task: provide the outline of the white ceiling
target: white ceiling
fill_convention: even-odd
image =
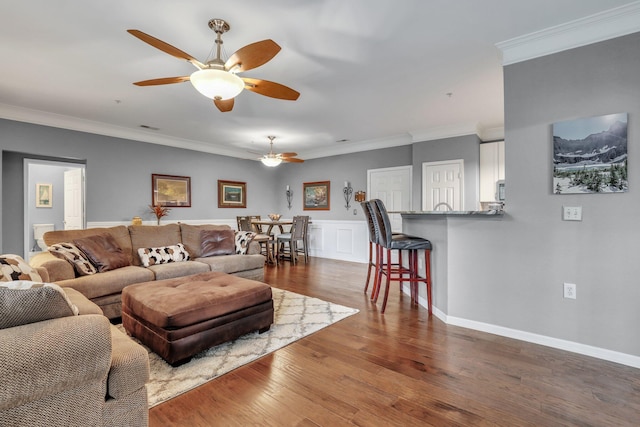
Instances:
[[[503,125],[502,53],[495,44],[628,4],[628,0],[363,0],[117,0],[107,1],[47,0],[4,1],[0,7],[0,56],[2,60],[0,87],[0,117],[187,148],[244,158],[256,158],[255,152],[268,152],[268,135],[276,135],[275,151],[295,151],[306,159],[476,132],[482,137],[499,136]],[[187,75],[195,70],[192,65],[159,51],[128,34],[126,29],[140,29],[204,61],[214,44],[215,35],[206,24],[211,17],[228,20],[232,30],[223,36],[227,55],[250,43],[271,37],[283,50],[269,63],[241,75],[279,82],[302,93],[297,101],[282,101],[246,91],[237,96],[233,112],[220,113],[209,99],[202,96],[188,83],[147,87],[135,87],[131,82],[154,78]]]

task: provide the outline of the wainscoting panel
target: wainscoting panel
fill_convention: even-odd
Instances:
[[[364,263],[368,262],[368,229],[365,221],[313,220],[309,227],[309,252],[311,256],[333,259]]]

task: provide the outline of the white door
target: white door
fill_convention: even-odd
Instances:
[[[442,210],[449,210],[458,211],[462,210],[463,185],[462,187],[464,164],[462,159],[440,162],[433,162],[423,163],[423,183],[422,208],[425,211]]]
[[[412,192],[412,166],[398,167],[368,170],[368,199],[379,199],[383,201],[388,211],[408,211],[412,210],[412,204],[411,200]],[[400,214],[389,214],[393,232],[402,232],[402,219]]]
[[[84,168],[79,168],[64,172],[64,230],[84,229],[84,226],[84,175]]]

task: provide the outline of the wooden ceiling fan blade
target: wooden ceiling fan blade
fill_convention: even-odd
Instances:
[[[217,108],[222,112],[228,112],[232,110],[234,106],[234,98],[230,98],[232,99],[222,100],[216,100],[214,99],[213,101]]]
[[[305,161],[302,159],[297,158],[293,157],[289,157],[291,158],[282,158],[283,161],[288,162],[298,163],[302,163]]]
[[[293,152],[286,152],[284,153],[280,153],[279,156],[283,158],[294,157],[298,156],[297,155],[297,153]]]
[[[272,40],[267,39],[244,46],[235,52],[225,63],[225,69],[229,70],[235,73],[249,70],[261,66],[273,58],[282,48]]]
[[[288,87],[281,84],[265,80],[249,78],[241,78],[245,83],[245,89],[249,90],[262,95],[274,98],[286,100],[297,100],[300,94],[296,91]]]
[[[160,50],[177,58],[185,60],[192,63],[199,68],[203,68],[206,66],[189,54],[165,42],[143,32],[138,30],[133,29],[129,29],[127,32],[143,41],[152,46]]]
[[[190,76],[181,76],[179,77],[172,77],[153,79],[142,81],[132,83],[138,86],[147,86],[160,85],[178,83],[185,82],[190,80]]]

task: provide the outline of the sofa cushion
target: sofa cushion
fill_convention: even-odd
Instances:
[[[99,234],[108,233],[114,238],[118,245],[128,257],[129,263],[133,263],[133,256],[130,237],[128,228],[122,225],[120,226],[105,228],[92,228],[76,230],[59,230],[46,232],[43,237],[46,244],[50,246],[57,243],[72,242],[76,239],[82,238]]]
[[[179,224],[166,224],[168,225],[156,226],[143,225],[137,226],[129,225],[128,230],[130,236],[131,246],[133,251],[132,258],[133,260],[132,265],[142,265],[138,252],[138,248],[146,248],[163,247],[173,245],[177,243],[183,243],[181,236]],[[187,253],[191,253],[187,247]]]
[[[144,267],[148,267],[151,265],[164,264],[172,262],[177,262],[188,261],[190,258],[182,243],[168,246],[145,248],[138,248],[138,254],[141,262]]]
[[[203,230],[232,230],[228,225],[216,225],[210,224],[196,225],[192,225],[181,223],[180,226],[182,242],[189,253],[192,259],[201,257],[201,243],[200,232]]]
[[[20,281],[4,282],[0,283],[0,310],[3,314],[0,318],[0,329],[8,328],[55,318],[77,315],[79,310],[69,299],[63,290],[57,284],[41,283],[30,281],[18,280]]]
[[[154,280],[154,273],[147,268],[136,266],[128,266],[113,270],[89,276],[83,276],[72,279],[59,281],[56,283],[62,287],[70,287],[80,292],[88,298],[93,300],[115,294],[119,295],[124,287],[134,283],[150,281]]]
[[[235,253],[235,232],[231,229],[227,229],[223,230],[201,230],[200,234],[201,246],[201,251],[200,256],[205,257],[225,255],[230,255]]]
[[[78,275],[84,276],[85,275],[89,275],[97,273],[97,269],[90,261],[84,253],[77,246],[72,243],[63,242],[65,243],[59,243],[52,245],[48,248],[48,251],[58,258],[65,260],[73,266]]]
[[[247,231],[236,231],[235,234],[235,253],[244,255],[247,254],[250,244],[257,234],[253,232]]]
[[[104,314],[102,310],[98,305],[91,301],[85,296],[75,289],[66,287],[67,288],[62,288],[70,302],[77,307],[79,315],[83,315],[94,314],[102,315]]]
[[[211,270],[230,274],[247,270],[264,269],[265,257],[259,254],[249,255],[241,255],[235,254],[218,257],[205,257],[194,259],[196,261],[208,264]]]
[[[4,255],[0,255],[0,281],[5,282],[17,280],[29,280],[39,282],[43,280],[41,276],[36,269],[30,266],[21,256],[13,254],[6,254]]]
[[[73,240],[73,242],[87,257],[99,272],[103,272],[113,270],[130,265],[129,259],[122,249],[118,245],[113,236],[106,233]]]
[[[185,262],[154,265],[147,268],[155,274],[155,280],[160,280],[191,275],[210,271],[209,265],[200,262],[190,261],[185,261]]]

